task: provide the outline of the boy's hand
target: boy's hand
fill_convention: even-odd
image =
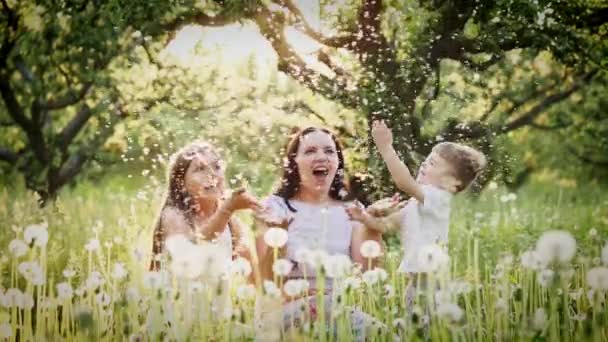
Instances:
[[[375,120],[372,124],[372,128],[371,132],[373,140],[377,147],[380,148],[391,146],[393,141],[392,131],[387,127],[384,121]]]

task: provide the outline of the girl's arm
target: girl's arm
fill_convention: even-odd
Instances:
[[[202,235],[203,239],[208,240],[213,239],[224,230],[233,213],[238,210],[247,209],[259,210],[260,206],[256,198],[251,195],[244,190],[240,190],[232,193],[229,199],[222,203],[219,207],[204,224],[198,229],[197,233]]]

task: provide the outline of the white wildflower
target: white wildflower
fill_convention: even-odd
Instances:
[[[554,278],[555,273],[553,270],[549,269],[543,269],[545,270],[541,270],[538,274],[538,278],[537,279],[539,283],[542,287],[549,287],[552,285]]]
[[[536,330],[542,330],[545,326],[547,322],[547,316],[545,310],[542,308],[537,308],[534,314],[532,322],[532,327]]]
[[[308,281],[307,281],[303,279],[290,279],[285,283],[283,288],[285,293],[290,297],[294,297],[299,295],[308,289]]]
[[[119,280],[123,279],[127,276],[128,272],[127,271],[122,263],[120,263],[118,262],[114,264],[114,268],[111,275],[113,279],[115,279]]]
[[[89,275],[85,282],[85,285],[88,290],[94,290],[96,289],[105,283],[105,281],[103,277],[100,272],[94,271],[89,274]]]
[[[386,271],[380,268],[376,268],[374,269],[365,271],[362,276],[363,281],[369,286],[371,286],[379,282],[380,281],[385,281],[388,275],[387,275]]]
[[[129,302],[138,302],[141,298],[139,291],[136,288],[132,287],[128,287],[125,294],[126,296],[126,300]]]
[[[393,327],[397,330],[404,330],[406,323],[404,319],[402,318],[398,318],[393,320]]]
[[[279,297],[281,296],[281,292],[274,282],[267,280],[265,280],[263,284],[265,294],[266,294],[272,297]]]
[[[92,238],[94,239],[90,239],[89,242],[83,247],[89,252],[97,252],[100,248],[100,242],[98,239]]]
[[[149,289],[158,289],[166,287],[169,281],[167,272],[161,271],[147,271],[143,276],[143,282],[145,287]]]
[[[60,283],[56,284],[57,296],[59,299],[64,300],[69,300],[71,299],[73,295],[73,291],[72,287],[69,283],[65,282]]]
[[[533,270],[537,270],[541,268],[542,267],[542,263],[539,258],[536,251],[532,250],[528,250],[523,253],[522,254],[520,258],[521,262],[521,265],[525,268]]]
[[[231,262],[230,271],[231,274],[236,276],[240,276],[247,277],[252,271],[251,265],[249,261],[243,257],[239,257],[237,258]]]
[[[96,295],[96,301],[99,305],[103,307],[108,306],[111,302],[111,296],[105,292],[102,291]]]
[[[13,336],[12,327],[10,323],[5,322],[0,324],[0,340],[7,340],[11,337]]]
[[[279,248],[285,245],[288,239],[288,235],[286,230],[281,228],[272,227],[267,230],[264,235],[264,240],[267,245],[273,248]]]
[[[360,288],[361,284],[361,279],[356,277],[348,277],[346,278],[345,278],[343,283],[342,286],[344,289],[345,290],[356,290]]]
[[[256,294],[256,290],[254,286],[251,284],[242,284],[237,288],[236,293],[237,298],[242,301],[248,300],[254,298]]]
[[[75,271],[71,269],[67,269],[67,268],[62,272],[64,273],[62,273],[64,277],[69,279],[70,278],[74,276],[75,275]]]
[[[508,311],[508,302],[503,298],[498,298],[495,303],[495,307],[497,311],[501,311],[504,312]]]
[[[588,284],[592,289],[601,291],[608,290],[608,267],[596,267],[587,271],[586,279]]]
[[[18,269],[19,273],[23,275],[23,277],[34,285],[42,285],[45,283],[45,279],[42,268],[35,262],[24,262],[18,265]]]
[[[381,247],[379,243],[377,241],[373,240],[366,240],[361,244],[360,249],[361,255],[366,258],[375,258],[380,256],[381,254]]]
[[[384,287],[385,294],[385,298],[389,299],[395,296],[395,291],[392,285],[388,284],[387,283]]]
[[[444,267],[448,266],[449,262],[449,257],[447,253],[439,246],[435,244],[423,246],[419,251],[417,257],[417,264],[421,272],[425,273],[438,271]]]
[[[309,248],[305,247],[300,247],[295,253],[294,260],[297,262],[302,264],[309,263],[312,258],[312,252]]]
[[[536,247],[537,255],[544,265],[548,265],[554,262],[565,263],[569,262],[574,256],[576,252],[576,241],[570,233],[565,231],[549,231],[542,234],[537,243]]]
[[[24,231],[24,239],[26,243],[30,245],[33,243],[35,246],[42,247],[46,246],[48,241],[48,223],[44,222],[40,224],[35,224],[27,226]]]
[[[458,322],[463,318],[464,312],[457,304],[451,303],[441,303],[437,308],[437,313],[439,317],[446,319],[452,322]]]
[[[8,247],[11,254],[17,258],[18,258],[26,254],[28,250],[28,245],[22,240],[18,239],[14,239],[9,243]]]
[[[593,228],[591,228],[588,233],[588,235],[590,238],[594,238],[597,237],[598,234],[597,229]]]
[[[286,259],[277,259],[273,264],[273,265],[272,269],[275,274],[281,276],[287,276],[291,271],[293,267],[293,266],[292,262]]]
[[[608,243],[602,248],[601,253],[601,257],[602,263],[606,266],[608,266]]]
[[[333,278],[341,278],[345,276],[351,272],[352,268],[352,263],[351,259],[347,255],[341,254],[337,254],[328,257],[324,262],[324,266],[327,276]]]

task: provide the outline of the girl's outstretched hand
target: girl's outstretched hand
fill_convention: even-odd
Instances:
[[[257,198],[248,192],[247,192],[245,188],[241,188],[232,192],[232,194],[228,197],[226,205],[229,211],[235,211],[245,209],[260,210],[262,207]]]

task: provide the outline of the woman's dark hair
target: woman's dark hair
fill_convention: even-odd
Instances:
[[[212,145],[205,142],[196,141],[182,148],[171,156],[169,164],[168,181],[167,179],[168,186],[165,199],[160,211],[154,227],[152,251],[152,260],[150,266],[150,270],[159,270],[160,264],[156,257],[162,253],[164,240],[164,231],[161,223],[161,219],[163,212],[166,208],[174,208],[180,211],[184,216],[188,224],[193,228],[193,217],[195,209],[191,196],[185,189],[185,175],[192,162],[198,155],[202,155],[209,151],[216,153]]]
[[[335,144],[338,157],[338,166],[336,174],[332,182],[329,192],[329,197],[333,199],[342,201],[347,199],[348,195],[348,187],[344,180],[345,168],[342,147],[339,141],[335,135],[325,128],[312,127],[308,127],[295,132],[289,141],[285,150],[285,156],[283,159],[283,172],[278,190],[274,194],[283,198],[287,206],[292,212],[297,212],[288,201],[293,198],[299,189],[301,179],[297,164],[295,160],[300,144],[302,138],[311,133],[319,131],[328,134]]]

